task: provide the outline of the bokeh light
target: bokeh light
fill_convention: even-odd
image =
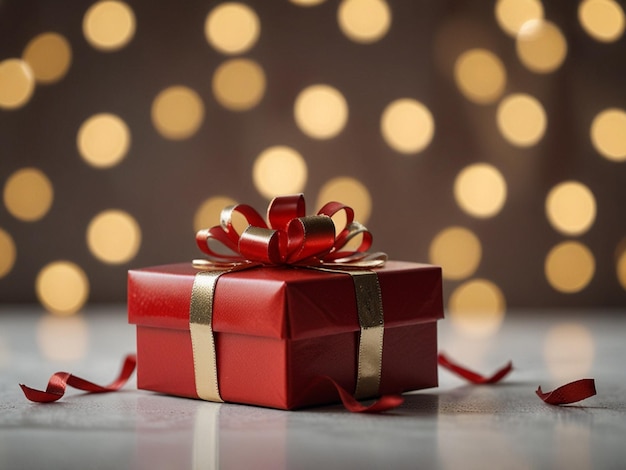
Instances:
[[[506,85],[506,70],[500,59],[496,55],[489,51],[484,49],[471,49],[460,55],[455,63],[454,72],[455,83],[463,95],[469,100],[478,104],[488,104],[494,102],[500,97],[504,90]]]
[[[524,24],[531,20],[541,20],[544,16],[543,6],[540,0],[497,0],[494,11],[496,19],[502,30],[510,36],[515,37],[519,32]]]
[[[484,163],[478,163],[469,165],[463,169],[457,176],[454,183],[454,192],[455,200],[462,210],[472,216],[480,218],[485,218],[495,216],[502,208],[506,200],[507,190],[507,185],[502,175],[494,166]]]
[[[595,219],[596,213],[596,203],[593,194],[588,187],[581,183],[576,181],[567,181],[557,185],[551,189],[547,197],[545,206],[547,218],[553,227],[560,232],[566,235],[579,235],[586,232],[592,225]]]
[[[517,55],[524,66],[532,72],[541,73],[550,73],[559,68],[565,59],[567,54],[567,44],[566,40],[558,26],[551,22],[544,20],[533,20],[525,22],[517,36],[516,45]]]
[[[616,252],[616,273],[618,280],[622,287],[626,290],[626,239],[624,237],[618,245]]]
[[[319,209],[325,204],[331,201],[338,201],[353,208],[355,215],[355,219],[363,224],[368,223],[372,210],[372,198],[367,187],[355,178],[342,176],[331,179],[320,188],[316,202],[316,207]]]
[[[130,132],[125,122],[119,117],[115,115],[107,113],[100,113],[90,117],[81,125],[77,134],[77,147],[82,158],[90,165],[97,168],[108,168],[117,164],[125,157],[130,146],[131,138]]]
[[[214,196],[205,200],[198,208],[195,212],[193,226],[195,232],[199,231],[199,230],[215,226],[220,224],[220,216],[222,209],[228,206],[236,204],[235,200],[226,196]]]
[[[399,153],[410,154],[418,153],[424,150],[430,143],[434,135],[435,129],[435,123],[432,115],[429,109],[424,105],[416,100],[408,98],[403,98],[394,101],[387,106],[383,112],[381,119],[381,132],[384,139],[391,148]]]
[[[88,225],[86,237],[88,247],[91,253],[102,262],[112,264],[119,264],[124,263],[132,259],[137,253],[141,244],[141,231],[139,226],[133,217],[124,211],[114,209],[110,209],[102,212],[95,216]]]
[[[40,270],[36,278],[35,285],[36,294],[41,304],[49,311],[55,314],[62,315],[70,315],[80,310],[88,299],[89,291],[89,282],[87,277],[83,270],[74,263],[62,260],[50,263]]]
[[[181,140],[186,139],[192,136],[197,132],[204,120],[204,105],[200,96],[193,89],[183,86],[178,85],[171,86],[161,91],[155,98],[152,104],[151,113],[152,123],[161,136],[171,140]]]
[[[595,349],[593,337],[587,328],[580,324],[568,322],[558,324],[550,329],[544,338],[543,355],[550,374],[555,381],[564,382],[575,380],[588,375],[592,367]]]
[[[336,88],[326,85],[319,84],[307,87],[298,94],[294,106],[294,114],[296,123],[302,132],[313,138],[320,139],[327,139],[336,136],[344,127],[348,118],[348,105],[343,95]]]
[[[622,161],[626,160],[626,111],[616,108],[609,108],[601,112],[594,118],[591,126],[590,135],[591,140],[594,147],[602,156],[610,160],[617,161]]]
[[[85,357],[87,353],[89,344],[89,328],[84,316],[79,314],[69,316],[47,315],[42,316],[37,325],[37,343],[41,353],[47,360],[56,361],[77,361]]]
[[[256,13],[250,6],[237,2],[225,2],[212,9],[207,16],[204,29],[206,38],[210,45],[220,52],[227,54],[238,54],[246,52],[254,46],[259,38],[261,27],[259,19]]]
[[[90,45],[96,49],[103,51],[115,51],[120,49],[127,45],[132,39],[134,35],[136,27],[135,15],[130,6],[124,2],[112,0],[103,0],[95,3],[87,10],[83,19],[83,34]]]
[[[480,262],[482,254],[482,248],[479,238],[471,231],[465,228],[456,226],[446,228],[436,235],[430,245],[429,254],[430,263],[442,266],[443,277],[446,279],[457,280],[466,278],[474,274]]]
[[[8,232],[0,228],[0,279],[6,276],[12,270],[17,256],[16,247],[12,237]]]
[[[16,171],[9,177],[4,187],[3,196],[4,203],[8,211],[15,217],[23,221],[33,222],[39,220],[47,214],[52,204],[54,195],[52,184],[44,173],[40,169],[27,167]]]
[[[612,0],[585,0],[579,3],[578,12],[578,18],[580,23],[589,36],[598,41],[603,42],[613,42],[619,39],[623,35],[625,24],[625,16],[622,7],[616,2]]]
[[[544,109],[540,102],[532,96],[525,94],[514,94],[508,96],[502,100],[497,109],[497,123],[499,131],[508,142],[516,146],[523,147],[527,147],[535,145],[544,135],[547,127],[547,117]]]
[[[266,82],[264,71],[258,63],[249,59],[232,59],[221,64],[216,70],[213,76],[212,87],[213,93],[217,101],[225,108],[234,111],[246,111],[256,106],[261,100],[265,92]]]
[[[491,336],[497,332],[504,319],[506,306],[504,296],[499,288],[491,281],[484,279],[475,279],[466,282],[455,289],[451,295],[448,304],[448,308],[452,325],[460,332],[468,336],[482,338]]]
[[[23,60],[28,63],[32,70],[36,81],[45,84],[57,82],[65,76],[71,64],[72,58],[72,52],[70,44],[65,37],[57,33],[51,32],[47,32],[38,35],[29,42],[23,52]]]
[[[552,248],[548,254],[545,261],[545,275],[550,285],[556,290],[563,293],[575,293],[584,289],[592,279],[595,271],[595,260],[593,255],[589,249],[581,243],[574,241],[565,241]]]
[[[326,0],[288,0],[292,3],[296,5],[306,7],[318,5],[324,2]]]
[[[339,26],[341,31],[351,40],[358,43],[370,43],[378,41],[386,35],[391,25],[392,18],[392,14],[388,4],[385,0],[343,0],[339,6],[337,16]]]
[[[274,146],[264,150],[255,160],[253,168],[253,180],[255,187],[265,198],[270,199],[276,196],[302,192],[306,184],[308,172],[306,163],[302,155],[292,148],[287,146]]]
[[[26,62],[20,59],[13,58],[4,60],[0,62],[0,108],[9,109],[15,109],[24,106],[31,98],[35,88],[35,78],[32,70]]]

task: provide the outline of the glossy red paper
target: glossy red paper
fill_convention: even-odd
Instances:
[[[337,393],[330,384],[316,380],[321,376],[329,376],[347,390],[354,390],[356,375],[356,355],[359,327],[353,282],[349,275],[289,267],[264,267],[229,273],[220,277],[215,294],[213,325],[216,343],[220,392],[225,401],[289,409],[338,401]],[[196,398],[189,324],[189,308],[194,276],[198,271],[189,264],[177,264],[129,271],[128,287],[129,322],[137,325],[138,359],[138,388]],[[385,323],[382,375],[380,394],[399,392],[437,386],[437,356],[436,321],[443,316],[440,268],[421,264],[389,261],[383,268],[376,269],[382,293]]]

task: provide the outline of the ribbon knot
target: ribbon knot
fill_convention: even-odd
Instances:
[[[314,215],[306,215],[305,200],[302,194],[293,195],[276,197],[270,203],[267,210],[267,221],[251,206],[244,204],[229,206],[222,210],[219,225],[199,231],[196,236],[197,245],[210,258],[206,262],[213,266],[259,263],[266,265],[287,265],[330,266],[364,268],[378,267],[386,262],[385,253],[371,253],[367,251],[372,243],[372,235],[365,226],[354,220],[354,212],[352,208],[339,202],[328,202]],[[240,234],[234,226],[233,219],[236,214],[243,216],[248,225]],[[332,217],[341,212],[345,214],[345,226],[337,231]],[[347,244],[360,235],[361,239],[356,249],[347,248]]]

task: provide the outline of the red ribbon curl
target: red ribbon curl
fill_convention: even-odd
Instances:
[[[209,256],[209,261],[214,265],[233,263],[261,263],[267,265],[303,265],[316,266],[329,264],[334,265],[359,267],[359,263],[364,263],[363,267],[372,267],[385,263],[386,257],[383,253],[366,253],[372,243],[372,235],[366,227],[354,220],[354,210],[348,206],[338,202],[329,202],[320,209],[316,215],[306,216],[304,195],[299,194],[287,196],[276,197],[270,203],[267,210],[267,223],[254,208],[245,204],[239,204],[227,207],[221,212],[220,225],[199,231],[196,236],[196,241],[201,251]],[[235,212],[243,217],[249,225],[240,233],[234,228],[233,219]],[[344,227],[336,232],[332,217],[343,211],[346,221]],[[362,239],[356,249],[346,249],[346,244],[360,234]]]
[[[58,372],[52,375],[45,391],[37,390],[21,384],[19,384],[27,399],[34,402],[45,403],[53,402],[58,400],[64,395],[68,385],[81,390],[92,393],[102,393],[116,391],[124,386],[134,371],[136,364],[136,355],[130,354],[125,357],[122,368],[117,378],[110,384],[106,386],[101,386],[83,379],[67,372]]]
[[[452,361],[442,353],[439,353],[438,358],[438,364],[441,366],[475,384],[494,384],[500,381],[512,371],[513,367],[511,360],[504,366],[498,370],[491,376],[484,376],[478,373],[472,371]]]
[[[596,395],[595,380],[587,378],[574,381],[557,388],[550,392],[543,392],[540,385],[536,392],[537,396],[546,403],[552,405],[562,405],[574,403]]]

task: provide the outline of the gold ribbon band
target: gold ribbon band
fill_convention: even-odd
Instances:
[[[372,271],[344,271],[350,274],[354,284],[360,328],[356,387],[354,392],[355,398],[360,399],[378,396],[382,370],[383,338],[384,334],[384,323],[382,297],[377,274]]]
[[[358,400],[378,396],[381,378],[384,328],[384,320],[381,290],[377,275],[374,271],[358,270],[342,270],[322,268],[314,268],[322,271],[349,274],[354,284],[360,330],[357,363],[357,375],[354,395]],[[194,278],[190,306],[190,327],[193,355],[196,390],[198,397],[208,401],[223,402],[219,392],[216,351],[213,328],[213,302],[218,278],[222,275],[238,268],[214,269],[199,271]]]
[[[217,280],[221,275],[230,271],[228,268],[224,270],[211,270],[198,272],[195,276],[192,291],[189,314],[190,320],[190,329],[193,355],[196,390],[198,397],[208,401],[223,402],[219,392],[217,369],[216,350],[212,326],[213,312],[213,302]]]

